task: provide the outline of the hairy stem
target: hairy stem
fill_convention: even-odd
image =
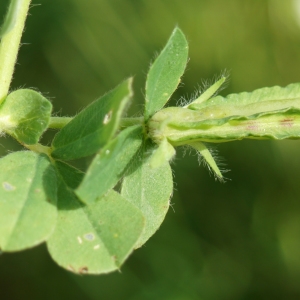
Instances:
[[[39,153],[43,153],[49,156],[49,158],[51,153],[51,149],[50,147],[39,144],[30,145],[24,144],[23,145],[23,146],[32,151]]]
[[[51,117],[50,122],[48,126],[48,128],[55,129],[61,129],[69,123],[73,118],[74,117]],[[135,125],[142,125],[144,120],[144,118],[142,117],[138,117],[136,118],[122,118],[121,121],[120,127],[122,128],[126,128]]]
[[[11,83],[18,52],[22,34],[24,29],[24,25],[29,8],[31,0],[19,0],[19,5],[16,6],[18,10],[16,22],[13,28],[3,36],[1,41],[0,48],[0,104],[3,102],[8,93],[9,89]],[[16,4],[12,0],[11,5]]]
[[[144,121],[144,117],[138,117],[134,118],[123,118],[122,117],[120,126],[121,128],[125,128],[135,125],[142,125]]]
[[[61,129],[69,123],[73,118],[71,117],[51,117],[50,120],[50,124],[49,122],[48,128],[55,129]]]

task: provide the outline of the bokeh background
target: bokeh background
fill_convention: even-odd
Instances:
[[[78,276],[61,269],[51,260],[44,245],[19,253],[0,255],[0,299],[37,299],[147,299],[181,300],[198,299],[210,300],[241,299],[300,299],[300,176],[299,141],[254,141],[248,140],[228,143],[214,146],[230,171],[225,175],[230,179],[224,184],[215,181],[205,168],[199,165],[195,156],[183,156],[180,150],[173,164],[175,188],[172,204],[165,221],[154,237],[142,248],[134,252],[119,272],[100,276]],[[266,86],[284,85],[300,81],[300,0],[85,0],[34,0],[27,23],[12,88],[35,87],[53,101],[55,114],[72,116],[88,104],[129,76],[135,75],[135,98],[129,113],[138,114],[143,110],[143,89],[149,63],[162,48],[176,25],[180,26],[186,35],[190,45],[189,62],[182,86],[174,95],[171,104],[175,104],[182,96],[189,97],[204,80],[212,78],[226,69],[230,71],[231,77],[228,88],[222,94],[247,91]],[[0,144],[0,156],[20,147],[11,139],[2,137]],[[8,0],[0,0],[0,16],[4,15]],[[50,132],[43,137],[45,144],[54,132]]]

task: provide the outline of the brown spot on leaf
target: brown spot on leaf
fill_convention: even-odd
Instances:
[[[84,267],[79,268],[78,273],[81,274],[87,274],[88,272],[88,267],[84,266]]]
[[[255,121],[251,121],[247,122],[247,124],[246,129],[251,131],[258,130],[259,126],[258,125]]]
[[[292,127],[294,123],[293,121],[295,121],[291,118],[286,118],[280,121],[280,125],[284,127]]]

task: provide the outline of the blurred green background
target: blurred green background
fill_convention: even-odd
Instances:
[[[215,181],[205,168],[199,167],[196,156],[183,156],[180,150],[173,164],[175,187],[172,204],[165,221],[157,233],[147,244],[132,255],[119,272],[103,276],[78,276],[61,269],[51,260],[44,245],[27,251],[0,255],[0,298],[4,300],[27,299],[164,299],[168,300],[211,299],[300,299],[300,176],[299,141],[250,141],[228,143],[215,146],[230,172],[226,174],[229,179],[225,185]],[[12,88],[35,87],[52,101],[56,115],[72,115],[129,76],[135,75],[135,99],[129,114],[139,114],[143,108],[143,89],[149,63],[162,48],[176,25],[180,26],[186,35],[190,46],[190,60],[180,89],[175,93],[171,104],[175,104],[181,96],[189,97],[203,80],[212,78],[226,68],[231,74],[229,86],[222,94],[252,90],[263,86],[284,85],[300,81],[300,0],[87,0],[33,0],[33,5],[26,27]],[[19,148],[13,140],[2,137],[0,147],[0,156]],[[0,0],[0,14],[4,15],[8,0]],[[44,137],[45,143],[54,133],[50,132]]]

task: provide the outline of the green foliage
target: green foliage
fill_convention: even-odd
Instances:
[[[106,273],[118,269],[133,249],[137,240],[141,234],[144,226],[144,221],[142,213],[135,207],[116,192],[111,190],[97,202],[89,206],[85,206],[78,200],[71,187],[75,187],[81,175],[72,168],[66,165],[60,165],[60,174],[62,169],[70,182],[66,183],[63,176],[59,176],[58,201],[58,216],[54,232],[48,240],[47,244],[50,254],[57,263],[63,267],[75,273],[84,273],[95,274]]]
[[[187,63],[188,55],[188,45],[185,36],[179,28],[175,28],[167,44],[150,68],[147,78],[146,84],[145,115],[146,120],[163,107],[169,99],[179,84],[180,82],[180,78],[183,74]]]
[[[187,106],[190,109],[194,109],[195,107],[196,111],[204,101],[205,102],[209,99],[213,97],[226,81],[226,77],[225,76],[221,76],[223,77],[217,81],[211,86],[204,91],[204,92],[200,94],[200,96]]]
[[[149,123],[149,131],[151,132],[152,138],[158,142],[166,137],[175,146],[186,144],[199,141],[210,142],[223,142],[245,138],[272,138],[276,139],[291,138],[299,138],[299,129],[300,120],[298,115],[300,111],[300,83],[292,84],[284,88],[279,87],[265,88],[256,90],[251,93],[247,93],[233,94],[226,97],[217,96],[209,99],[201,103],[191,104],[187,107],[193,107],[193,109],[189,109],[177,107],[171,107],[161,110],[153,116]]]
[[[52,109],[51,103],[39,93],[35,91],[27,89],[20,89],[9,94],[6,98],[0,109],[0,122],[2,122],[3,130],[19,141],[20,143],[29,145],[36,144],[39,140],[42,134],[47,128],[50,120]]]
[[[165,137],[159,143],[159,145],[154,154],[153,154],[149,163],[152,168],[156,168],[169,161],[175,156],[176,152],[174,148]]]
[[[57,159],[70,160],[87,156],[94,154],[110,140],[114,135],[119,125],[120,119],[132,95],[131,87],[132,79],[128,79],[111,91],[90,105],[81,112],[56,135],[52,143],[52,156]]]
[[[1,170],[0,179],[1,184],[0,193],[0,248],[4,251],[14,251],[21,250],[35,246],[48,239],[52,233],[56,223],[57,213],[56,207],[57,189],[57,183],[54,169],[46,155],[27,151],[18,152],[12,153],[0,159],[0,166]]]
[[[137,160],[133,169],[124,179],[121,193],[127,200],[135,205],[143,214],[145,218],[145,228],[142,235],[136,243],[136,247],[142,246],[157,230],[161,224],[168,210],[173,188],[172,177],[172,173],[168,162],[166,162],[159,167],[153,169],[150,164],[151,158],[151,154],[149,158],[147,153],[151,152],[151,147],[147,143],[142,150],[141,149],[139,160]]]
[[[145,95],[145,112],[143,117],[122,119],[132,97],[132,78],[127,80],[91,104],[71,120],[58,117],[51,119],[52,104],[37,92],[25,89],[18,90],[6,95],[0,109],[0,128],[2,133],[9,134],[31,151],[15,152],[0,159],[1,174],[0,183],[0,246],[2,251],[19,251],[46,241],[50,255],[61,266],[75,273],[101,274],[119,269],[131,252],[145,243],[160,227],[169,208],[173,189],[173,182],[170,161],[175,156],[175,147],[185,145],[196,149],[219,180],[224,178],[205,142],[223,142],[245,138],[269,139],[300,138],[300,84],[289,85],[285,88],[276,87],[259,89],[251,93],[232,94],[226,97],[215,96],[226,80],[225,75],[213,84],[196,99],[183,107],[171,107],[163,108],[178,86],[186,66],[188,57],[188,46],[185,36],[179,28],[175,28],[167,44],[151,66],[147,75]],[[43,132],[52,125],[58,130],[49,148],[38,143]],[[65,162],[94,155],[85,173]],[[4,32],[15,26],[10,14],[4,27]],[[18,13],[16,8],[8,14]]]
[[[91,204],[106,193],[110,189],[114,187],[123,176],[126,168],[138,150],[142,143],[142,134],[140,126],[132,126],[123,131],[114,139],[110,142],[96,155],[88,169],[82,182],[75,192],[82,201],[87,204]]]

